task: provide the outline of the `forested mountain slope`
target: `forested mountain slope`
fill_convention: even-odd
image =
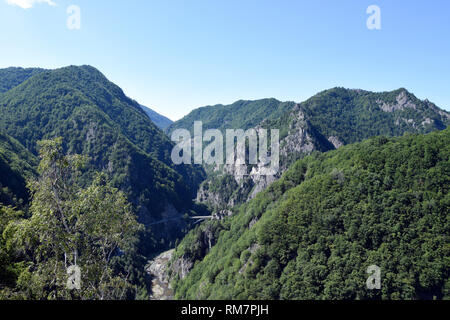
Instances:
[[[33,177],[36,173],[37,159],[17,141],[11,137],[5,134],[0,132],[0,203],[5,205],[18,206],[25,205],[28,201],[29,195],[26,186],[26,179]]]
[[[399,136],[406,132],[415,133],[425,133],[446,128],[450,123],[450,114],[440,109],[434,104],[427,100],[422,101],[403,88],[389,92],[373,92],[361,90],[352,90],[341,88],[334,88],[320,93],[305,101],[302,106],[311,124],[327,137],[335,136],[344,144],[352,143],[371,137],[380,135]]]
[[[252,128],[260,124],[264,119],[275,119],[279,117],[286,111],[292,108],[296,104],[292,102],[282,102],[272,98],[252,101],[242,100],[236,102],[230,105],[219,105],[202,107],[194,110],[186,116],[170,125],[167,130],[169,135],[176,129],[189,129],[192,133],[194,121],[202,121],[204,130],[211,129],[218,129],[224,132],[227,129],[247,129]]]
[[[149,108],[141,105],[141,107],[147,115],[153,122],[157,127],[164,131],[165,130],[173,123],[173,121]]]
[[[248,166],[244,169],[231,166],[224,166],[220,170],[208,171],[209,178],[201,185],[197,199],[219,210],[232,207],[254,196],[275,180],[295,161],[314,151],[328,151],[349,143],[357,142],[377,135],[400,136],[406,133],[426,133],[446,128],[450,123],[450,114],[427,100],[422,101],[403,88],[389,92],[375,92],[337,88],[321,92],[300,104],[288,102],[283,103],[273,99],[266,99],[254,101],[241,101],[229,106],[221,105],[196,109],[187,116],[169,127],[169,133],[176,128],[192,129],[194,121],[203,121],[204,129],[217,128],[223,132],[227,129],[238,128],[246,129],[254,128],[280,129],[280,174],[273,177],[242,177],[243,172],[249,174],[255,166]]]
[[[180,217],[192,209],[192,200],[197,185],[202,178],[202,171],[198,168],[175,166],[172,162],[170,156],[173,145],[167,136],[155,126],[136,102],[126,96],[120,88],[109,81],[95,68],[88,66],[72,66],[59,69],[42,71],[30,77],[25,81],[0,95],[0,129],[16,139],[33,153],[37,155],[37,141],[62,136],[64,148],[70,154],[82,154],[90,158],[90,163],[82,178],[83,184],[89,184],[95,171],[105,171],[111,175],[113,184],[126,192],[139,214],[140,222],[148,225],[157,221],[171,219],[171,223],[162,224],[152,230],[167,243],[186,226],[186,222]]]
[[[39,68],[22,68],[12,67],[4,69],[0,69],[0,93],[5,92],[17,86],[31,77],[46,70]]]
[[[249,202],[241,206],[237,214],[222,221],[207,222],[191,232],[178,247],[171,265],[177,298],[198,299],[361,299],[380,298],[385,299],[450,298],[450,255],[449,244],[450,222],[450,129],[425,135],[408,135],[398,138],[377,137],[325,153],[315,153],[296,162],[283,176]],[[366,289],[367,269],[371,264],[381,267],[381,290]],[[193,267],[189,273],[186,267]]]

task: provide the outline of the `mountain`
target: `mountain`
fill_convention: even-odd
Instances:
[[[147,115],[153,122],[157,127],[164,131],[165,130],[173,123],[173,121],[159,114],[153,110],[149,108],[142,105],[141,106],[141,107]]]
[[[323,135],[332,140],[338,145],[352,143],[372,136],[381,135],[397,136],[407,132],[425,133],[435,130],[443,130],[450,122],[450,114],[427,100],[422,101],[403,88],[388,92],[373,92],[356,89],[347,89],[338,87],[320,92],[302,103],[288,102],[282,102],[275,99],[264,99],[252,101],[241,100],[229,105],[219,105],[203,107],[193,110],[190,114],[175,122],[166,131],[170,134],[176,129],[187,129],[192,131],[194,121],[202,121],[204,129],[218,129],[222,131],[229,129],[245,129],[254,128],[263,124],[272,126],[281,130],[281,137],[285,137],[288,133],[289,126],[300,115]]]
[[[263,128],[280,130],[280,172],[275,176],[245,176],[245,175],[262,169],[258,166],[234,166],[226,165],[219,168],[207,168],[208,178],[201,186],[197,195],[197,200],[207,204],[217,211],[228,210],[237,204],[247,201],[280,177],[283,172],[295,161],[315,151],[323,152],[335,149],[347,144],[357,142],[377,135],[400,136],[406,133],[425,133],[446,128],[450,123],[450,114],[427,100],[422,101],[403,88],[389,92],[373,92],[340,88],[334,88],[319,93],[302,103],[282,102],[272,99],[266,99],[254,101],[240,101],[228,106],[221,105],[199,108],[180,120],[171,125],[168,129],[169,135],[174,129],[181,128],[192,130],[194,121],[203,121],[204,129],[218,128],[222,131],[232,128]]]
[[[7,91],[20,84],[33,76],[46,70],[39,68],[21,68],[11,67],[4,69],[0,69],[0,94]]]
[[[450,124],[450,114],[440,109],[434,104],[427,100],[422,101],[403,88],[389,92],[378,93],[361,90],[352,90],[341,88],[334,88],[320,93],[301,104],[311,124],[327,137],[335,137],[343,144],[353,143],[372,136],[384,135],[393,136],[401,135],[406,132],[415,133],[426,133],[435,130],[443,130]]]
[[[29,218],[27,180],[36,176],[38,141],[62,137],[64,154],[81,154],[88,157],[88,163],[74,183],[81,188],[89,186],[98,171],[106,173],[113,186],[125,192],[139,221],[146,226],[132,253],[114,256],[118,269],[129,272],[131,282],[143,289],[150,283],[143,273],[145,261],[156,256],[148,268],[161,284],[171,278],[176,298],[242,299],[297,299],[450,298],[448,246],[449,164],[450,115],[429,101],[418,99],[405,89],[379,93],[341,88],[326,90],[301,103],[265,99],[253,101],[239,101],[229,106],[219,105],[200,108],[165,129],[169,136],[175,129],[186,128],[192,132],[194,121],[203,121],[203,129],[280,129],[280,170],[275,176],[245,175],[264,170],[262,165],[237,166],[233,165],[207,166],[175,165],[170,157],[174,143],[152,120],[140,104],[126,96],[122,90],[92,66],[71,66],[54,70],[11,68],[0,70],[0,211],[3,222]],[[1,238],[0,259],[10,282],[18,280],[17,270],[27,270],[22,254],[13,255],[5,238]],[[367,268],[375,264],[382,269],[382,291],[366,291]],[[194,226],[189,215],[214,216],[212,220]],[[156,255],[178,243],[170,254]],[[164,275],[159,275],[161,268],[165,268]]]
[[[155,239],[146,241],[148,251],[156,250],[162,243],[164,248],[178,236],[188,223],[182,216],[193,209],[192,198],[195,194],[196,186],[204,177],[201,168],[174,165],[170,157],[173,144],[164,133],[153,124],[138,103],[127,97],[119,87],[109,81],[97,70],[90,66],[72,66],[53,70],[40,71],[28,77],[22,76],[26,80],[0,95],[0,129],[17,140],[36,156],[38,140],[63,137],[65,151],[70,154],[82,154],[89,157],[90,161],[81,179],[84,184],[89,183],[97,170],[109,173],[115,186],[126,192],[138,213],[140,222],[148,226],[149,237]],[[150,228],[150,225],[162,220],[158,228]],[[15,74],[23,74],[24,70],[19,69]],[[13,69],[8,69],[8,74],[14,73]]]
[[[37,158],[26,149],[17,141],[13,138],[5,134],[0,132],[0,203],[5,205],[18,206],[27,205],[29,196],[26,186],[26,180],[36,175],[36,167],[38,162]]]
[[[277,119],[285,112],[293,107],[296,104],[292,102],[282,102],[272,98],[252,101],[245,100],[241,100],[229,105],[220,105],[202,107],[194,110],[186,116],[175,122],[166,130],[169,135],[176,129],[187,129],[193,132],[193,125],[194,121],[203,121],[203,129],[218,129],[224,132],[227,129],[247,129],[252,128],[260,124],[264,119]]]
[[[399,138],[388,138],[381,136],[325,153],[316,153],[295,162],[283,176],[247,203],[239,207],[236,214],[221,221],[208,221],[192,230],[178,246],[170,265],[176,298],[187,299],[427,299],[450,297],[450,253],[448,244],[450,196],[450,128],[425,135],[408,134]],[[368,290],[366,284],[368,267],[373,265],[381,267],[381,290]]]

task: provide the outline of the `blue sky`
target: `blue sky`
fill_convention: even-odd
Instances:
[[[450,110],[450,0],[417,1],[395,0],[326,0],[303,1],[273,0],[113,0],[0,0],[0,68],[12,66],[55,68],[70,65],[88,64],[96,67],[112,81],[122,87],[127,95],[175,121],[197,107],[219,103],[228,104],[240,99],[254,99],[270,97],[300,102],[322,90],[337,86],[378,91],[385,91],[405,87],[422,99],[427,98],[446,110]],[[367,7],[373,4],[381,8],[381,30],[370,30],[366,27]],[[81,13],[81,29],[69,30],[66,25],[68,15],[66,11],[71,4],[79,6]],[[19,6],[6,3],[15,1]]]

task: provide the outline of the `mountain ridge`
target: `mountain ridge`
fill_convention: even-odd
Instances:
[[[223,134],[226,129],[275,128],[280,130],[280,138],[281,170],[276,177],[242,177],[243,173],[250,173],[254,166],[243,168],[226,165],[221,168],[207,169],[209,178],[201,186],[197,196],[198,201],[208,204],[218,210],[228,209],[236,204],[253,197],[275,180],[295,161],[315,151],[329,151],[350,143],[357,142],[378,135],[397,136],[407,133],[424,133],[443,129],[450,124],[450,114],[429,101],[416,98],[413,94],[402,88],[387,92],[374,92],[358,89],[346,89],[339,86],[318,93],[301,103],[283,102],[273,99],[266,99],[251,101],[240,100],[230,105],[218,105],[199,108],[170,126],[167,131],[169,135],[174,129],[185,128],[192,132],[193,121],[202,121],[205,129],[218,128]],[[254,117],[253,109],[259,109],[259,113]],[[232,181],[229,176],[235,177],[236,182]]]
[[[446,225],[439,213],[445,211],[448,182],[446,156],[448,149],[450,114],[427,100],[420,100],[404,88],[378,93],[357,89],[333,88],[321,92],[301,103],[283,102],[273,98],[257,100],[240,100],[228,106],[218,105],[199,108],[166,128],[167,135],[177,128],[192,129],[193,120],[202,120],[205,129],[263,129],[280,128],[281,171],[275,176],[242,176],[243,172],[262,169],[259,165],[240,168],[235,166],[207,167],[174,165],[169,156],[174,144],[136,101],[126,96],[122,89],[108,80],[100,71],[90,66],[71,66],[53,70],[10,68],[0,70],[0,138],[0,203],[26,209],[27,201],[26,178],[34,175],[37,162],[37,141],[59,137],[64,138],[64,150],[69,154],[89,155],[90,162],[80,178],[80,184],[87,184],[97,170],[106,172],[114,185],[127,194],[139,219],[147,228],[139,245],[147,259],[171,247],[183,236],[174,253],[169,272],[178,298],[284,298],[379,298],[354,287],[362,280],[346,273],[348,256],[337,250],[348,233],[354,236],[347,252],[352,259],[364,248],[364,257],[371,261],[384,253],[376,245],[384,243],[399,230],[407,235],[419,228],[425,229],[430,238],[421,244],[443,251],[440,235]],[[405,252],[416,252],[411,261],[425,267],[425,279],[412,267],[406,289],[396,284],[393,291],[383,291],[380,297],[446,297],[443,279],[448,271],[437,255],[429,255],[434,269],[428,266],[421,249],[409,246]],[[192,225],[188,218],[194,214],[214,216],[217,220],[201,223],[184,237]],[[388,221],[371,227],[364,210],[378,212],[374,217]],[[312,258],[321,268],[329,267],[325,277],[316,277],[322,271],[309,264]],[[410,221],[398,211],[399,207],[414,211]],[[353,283],[333,281],[340,274],[346,274]],[[363,274],[363,260],[355,259],[359,275]],[[379,202],[387,205],[389,216],[379,208]],[[314,233],[304,228],[304,221],[311,223]],[[432,219],[437,229],[429,229],[427,219]],[[389,253],[397,253],[393,247],[382,247]],[[420,208],[431,214],[422,219]],[[362,237],[354,232],[363,224]],[[409,245],[399,240],[400,251]],[[359,248],[357,253],[350,250],[351,245]],[[389,279],[397,283],[402,281],[393,276]],[[309,285],[312,278],[319,289]],[[331,240],[332,247],[319,235]],[[405,224],[393,228],[398,220]],[[408,266],[401,262],[400,269]],[[392,271],[387,264],[382,267]],[[361,199],[353,199],[356,193]]]
[[[6,134],[0,131],[0,203],[6,205],[17,207],[22,207],[27,205],[29,200],[29,194],[26,187],[27,179],[36,176],[36,170],[38,159],[33,155],[22,145],[18,141]]]
[[[0,94],[9,90],[19,85],[31,77],[41,72],[46,71],[46,69],[38,68],[30,68],[12,67],[8,67],[10,68],[0,69]]]
[[[441,299],[450,296],[448,277],[450,276],[448,242],[445,238],[449,229],[448,212],[450,179],[449,166],[450,127],[442,131],[389,138],[381,136],[369,139],[325,153],[316,153],[296,161],[282,177],[260,193],[253,199],[237,208],[235,214],[220,221],[208,221],[192,230],[177,247],[168,266],[177,299],[365,299]],[[373,264],[381,268],[381,290],[366,290],[367,268]]]
[[[160,114],[148,107],[141,105],[141,107],[149,117],[161,130],[165,131],[173,122],[173,121],[166,117]]]
[[[82,154],[90,157],[90,161],[81,179],[85,184],[89,182],[96,171],[104,171],[111,175],[113,184],[126,192],[137,211],[140,221],[146,225],[168,218],[180,218],[168,224],[161,224],[160,228],[148,228],[155,235],[164,239],[165,247],[189,224],[182,216],[193,209],[192,199],[197,185],[203,176],[201,168],[174,165],[170,156],[173,143],[148,117],[137,102],[127,97],[123,90],[108,80],[101,72],[90,66],[71,66],[52,70],[41,71],[0,95],[0,129],[16,139],[36,156],[38,140],[62,137],[64,149],[68,154]],[[153,246],[149,240],[149,246]]]

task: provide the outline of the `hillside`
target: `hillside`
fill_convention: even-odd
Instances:
[[[167,129],[173,122],[173,121],[159,114],[153,110],[149,108],[142,105],[141,106],[141,107],[147,115],[159,129],[163,130],[163,131]]]
[[[265,99],[199,108],[175,123],[134,101],[96,69],[90,66],[71,66],[54,70],[11,68],[0,70],[0,216],[8,233],[0,241],[0,259],[5,267],[0,269],[0,287],[4,285],[13,290],[22,281],[18,275],[27,270],[23,261],[35,261],[24,251],[17,253],[8,243],[10,234],[6,225],[19,219],[26,225],[29,218],[50,203],[37,200],[31,210],[27,180],[37,176],[39,140],[62,137],[61,155],[81,154],[88,157],[88,163],[71,182],[73,190],[98,190],[94,177],[99,172],[106,173],[104,179],[112,183],[103,191],[113,197],[120,195],[119,204],[110,211],[117,214],[119,206],[145,227],[122,244],[130,249],[126,255],[114,255],[114,269],[130,272],[130,283],[139,287],[130,297],[146,297],[148,281],[143,269],[147,260],[179,243],[174,251],[162,255],[165,262],[172,256],[167,274],[157,257],[148,267],[159,280],[160,267],[164,269],[163,280],[172,279],[175,297],[185,299],[388,299],[449,298],[450,253],[447,235],[449,231],[450,143],[450,114],[427,100],[422,101],[405,89],[379,93],[339,88],[324,91],[301,103]],[[274,176],[244,175],[262,169],[260,165],[187,166],[174,164],[171,159],[172,143],[169,136],[175,129],[184,128],[192,131],[194,121],[203,121],[203,129],[236,129],[263,128],[280,130],[280,171]],[[366,268],[374,263],[382,268],[383,286],[381,292],[365,290]],[[189,215],[210,216],[217,219],[194,225]],[[108,202],[99,194],[95,201],[105,208]],[[76,203],[84,204],[84,196],[75,195]],[[98,212],[91,209],[93,219],[102,219]]]
[[[208,178],[202,185],[197,196],[198,201],[206,203],[217,210],[228,209],[253,197],[275,180],[295,161],[315,151],[328,151],[378,135],[393,136],[400,136],[406,133],[426,133],[446,128],[450,123],[450,114],[427,100],[422,101],[405,89],[400,89],[389,92],[373,92],[340,88],[335,88],[321,92],[300,104],[288,102],[283,103],[273,99],[268,99],[253,101],[239,101],[229,106],[220,105],[196,109],[187,116],[171,125],[168,129],[169,133],[176,128],[186,128],[192,130],[193,121],[203,121],[204,129],[217,128],[223,132],[228,128],[254,128],[280,129],[280,173],[275,177],[253,176],[242,177],[242,173],[250,173],[254,167],[238,168],[231,166],[224,166],[219,169],[208,170]]]
[[[0,93],[5,92],[17,86],[32,76],[45,71],[44,69],[36,68],[21,68],[12,67],[4,69],[0,69]]]
[[[186,116],[175,122],[166,130],[169,135],[176,129],[187,129],[193,132],[193,125],[194,121],[202,121],[204,130],[211,129],[218,129],[222,131],[229,129],[247,129],[252,128],[260,124],[264,119],[275,119],[279,117],[286,111],[293,107],[295,103],[289,102],[283,102],[273,99],[264,99],[252,101],[242,100],[236,102],[230,105],[219,105],[202,107],[194,110]]]
[[[216,128],[222,131],[233,128],[248,129],[263,125],[278,128],[283,132],[282,137],[286,136],[289,126],[298,113],[304,113],[304,118],[309,122],[323,135],[327,137],[335,137],[344,144],[356,142],[374,136],[380,135],[397,136],[407,132],[424,133],[444,129],[450,122],[450,114],[427,100],[422,101],[403,88],[389,92],[374,92],[341,88],[333,88],[319,93],[299,104],[292,102],[281,102],[275,99],[264,99],[252,101],[241,100],[229,105],[219,105],[203,107],[193,110],[190,114],[175,122],[166,130],[169,134],[176,129],[182,128],[192,130],[194,121],[202,121],[204,129]]]
[[[335,88],[319,93],[301,104],[311,124],[327,137],[335,137],[344,144],[356,142],[369,137],[381,135],[398,136],[406,132],[415,133],[425,133],[446,128],[450,123],[450,114],[440,109],[434,104],[427,100],[422,101],[403,88],[389,92],[382,92],[378,93],[361,90],[352,90],[341,88]]]
[[[90,163],[82,178],[82,184],[88,184],[96,171],[105,171],[110,175],[115,186],[126,192],[139,215],[139,221],[147,225],[163,220],[171,220],[171,223],[163,223],[151,231],[152,237],[156,237],[156,242],[146,241],[147,250],[154,250],[163,243],[165,248],[186,226],[186,221],[181,217],[193,208],[192,199],[196,186],[202,178],[202,171],[198,168],[175,166],[170,159],[170,154],[173,144],[165,134],[154,125],[137,103],[126,96],[120,88],[109,81],[95,68],[88,66],[71,66],[65,68],[43,71],[31,76],[28,80],[0,95],[0,129],[16,139],[35,155],[37,154],[37,141],[62,136],[64,149],[70,154],[82,154],[90,157]]]
[[[317,153],[297,161],[281,178],[238,209],[237,214],[224,220],[207,222],[197,227],[178,246],[171,264],[171,274],[177,298],[190,299],[416,299],[450,298],[450,255],[448,237],[450,229],[449,211],[450,205],[450,129],[425,135],[408,135],[398,138],[377,137],[322,154]],[[381,267],[381,290],[366,290],[367,268],[370,264]]]
[[[29,196],[26,186],[26,179],[32,177],[36,174],[37,159],[17,141],[5,134],[0,132],[0,204],[15,206],[21,206],[27,204]]]

